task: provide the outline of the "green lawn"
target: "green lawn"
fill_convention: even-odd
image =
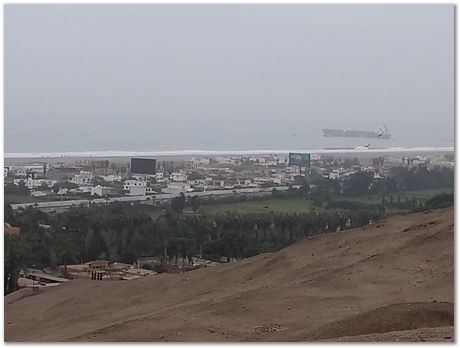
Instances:
[[[392,194],[395,201],[400,194],[401,200],[405,200],[406,198],[411,199],[415,199],[418,201],[425,201],[435,195],[442,193],[448,193],[453,192],[453,187],[447,187],[449,188],[434,189],[411,191],[404,191],[397,193]],[[381,195],[363,195],[365,196],[351,197],[342,197],[338,200],[345,200],[354,201],[366,204],[380,204],[382,199]],[[389,198],[389,196],[386,196],[387,201]]]
[[[4,203],[7,204],[33,203],[37,202],[58,201],[62,198],[59,196],[33,197],[29,195],[21,195],[9,193],[4,195]],[[62,199],[64,201],[69,200],[88,199],[88,196],[63,196]]]
[[[232,203],[226,203],[211,205],[204,205],[199,208],[199,213],[210,215],[227,211],[246,213],[278,212],[285,213],[297,213],[308,212],[313,206],[313,202],[300,199],[266,199],[258,201],[251,201]],[[449,193],[453,191],[453,188],[444,188],[440,189],[436,189],[400,192],[401,200],[414,198],[418,201],[425,201],[435,195],[441,193],[445,192]],[[381,195],[365,195],[365,196],[353,197],[342,197],[337,200],[346,200],[359,202],[365,204],[381,204]],[[398,197],[398,193],[394,194],[393,195],[395,201]],[[390,199],[386,197],[387,201]]]
[[[39,201],[37,199],[28,195],[9,194],[5,194],[4,199],[5,204],[10,204],[27,203]]]
[[[448,188],[434,189],[429,190],[409,191],[403,192],[401,193],[401,197],[402,199],[407,198],[411,199],[414,198],[421,201],[425,201],[434,196],[435,195],[442,193],[450,193],[454,191],[454,190],[453,186]]]
[[[288,213],[297,213],[308,212],[313,206],[311,202],[299,199],[264,199],[266,200],[241,202],[233,203],[227,203],[212,205],[202,205],[199,210],[201,214],[213,214],[228,211],[247,213],[277,212]]]

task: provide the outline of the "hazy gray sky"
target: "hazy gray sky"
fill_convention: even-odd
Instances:
[[[389,125],[394,139],[378,145],[452,145],[454,132],[454,5],[310,5],[5,5],[5,152],[109,150],[247,149],[306,148],[343,145],[345,141],[322,137],[322,127],[368,129],[373,130],[385,123]]]

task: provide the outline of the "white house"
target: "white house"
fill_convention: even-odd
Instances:
[[[165,193],[173,193],[188,192],[193,191],[190,185],[186,183],[176,182],[172,182],[165,188],[161,190]]]
[[[251,183],[253,182],[249,179],[244,179],[246,180],[238,180],[238,185],[249,188],[254,188],[258,186],[257,184]]]
[[[10,166],[8,171],[12,171],[16,176],[24,177],[29,173],[33,173],[37,175],[44,175],[46,168],[47,167],[42,164],[37,164],[33,165],[26,165]]]
[[[60,188],[57,193],[59,195],[65,195],[67,194],[69,190],[66,188]]]
[[[111,190],[111,188],[109,187],[104,187],[100,185],[96,185],[98,186],[91,187],[91,196],[98,195],[96,196],[102,197],[106,196]]]
[[[82,193],[91,193],[91,188],[93,187],[89,186],[79,186],[78,191]]]
[[[77,174],[69,181],[75,184],[82,185],[90,185],[93,179],[93,176],[91,172],[81,171],[80,170],[80,174]]]
[[[121,182],[122,180],[122,176],[118,175],[116,175],[110,174],[112,175],[103,176],[99,176],[106,182]]]
[[[21,169],[10,169],[10,170],[14,175],[16,177],[26,177],[27,173],[28,172],[24,169],[20,168]]]
[[[338,172],[334,172],[334,171],[330,173],[329,174],[328,178],[334,180],[338,180],[340,177],[340,173]]]
[[[199,165],[209,165],[210,161],[210,159],[208,158],[201,158],[195,159],[197,158],[192,158],[191,161],[196,164]]]
[[[14,185],[19,185],[20,182],[23,182],[27,188],[32,189],[40,187],[46,184],[48,187],[52,187],[53,185],[57,183],[57,181],[55,180],[37,179],[33,179],[29,177],[30,178],[24,179],[14,179],[13,182]]]
[[[203,179],[197,179],[195,180],[189,180],[186,182],[192,186],[201,185],[206,185],[206,181]]]
[[[273,182],[273,179],[272,178],[264,177],[256,177],[253,179],[254,183],[259,185],[264,184],[269,182]]]
[[[31,196],[36,198],[39,197],[43,197],[47,195],[45,192],[39,191],[31,191]]]
[[[180,182],[185,182],[187,179],[187,175],[184,173],[171,173],[170,178],[171,181]]]
[[[130,188],[128,193],[126,194],[129,196],[143,196],[155,193],[151,187],[147,187],[132,187]]]
[[[146,186],[146,182],[138,180],[134,180],[130,179],[132,180],[125,180],[123,184],[123,189],[125,190],[129,190],[132,188],[139,188],[144,187]]]
[[[154,192],[152,188],[148,186],[146,181],[134,180],[125,180],[123,187],[123,189],[128,191],[126,194],[130,196],[143,196],[147,194],[153,194]]]

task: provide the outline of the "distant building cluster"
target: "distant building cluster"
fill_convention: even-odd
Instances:
[[[198,193],[202,196],[216,194],[226,190],[285,188],[298,184],[306,174],[313,172],[322,177],[334,180],[343,180],[359,171],[372,172],[375,179],[387,177],[390,167],[398,165],[413,166],[422,163],[433,165],[453,166],[453,159],[441,156],[430,158],[419,156],[408,158],[391,155],[375,158],[370,156],[359,160],[350,156],[314,155],[306,154],[309,166],[290,165],[288,156],[270,155],[195,157],[187,160],[161,161],[155,159],[133,158],[128,162],[101,160],[77,160],[72,163],[67,162],[47,163],[27,163],[4,166],[5,185],[10,185],[8,192],[16,190],[22,194],[26,188],[30,197],[36,201],[57,201],[119,197],[130,199],[149,196],[155,197],[162,195],[168,197],[176,196],[182,193],[189,194]],[[303,154],[295,154],[301,159]]]

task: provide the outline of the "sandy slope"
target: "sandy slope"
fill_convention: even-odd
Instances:
[[[391,218],[378,225],[310,238],[275,253],[261,255],[236,263],[174,275],[162,275],[126,282],[72,281],[34,296],[12,295],[5,300],[5,341],[223,341],[269,341],[342,340],[346,341],[446,340],[453,340],[453,252],[453,208]]]

